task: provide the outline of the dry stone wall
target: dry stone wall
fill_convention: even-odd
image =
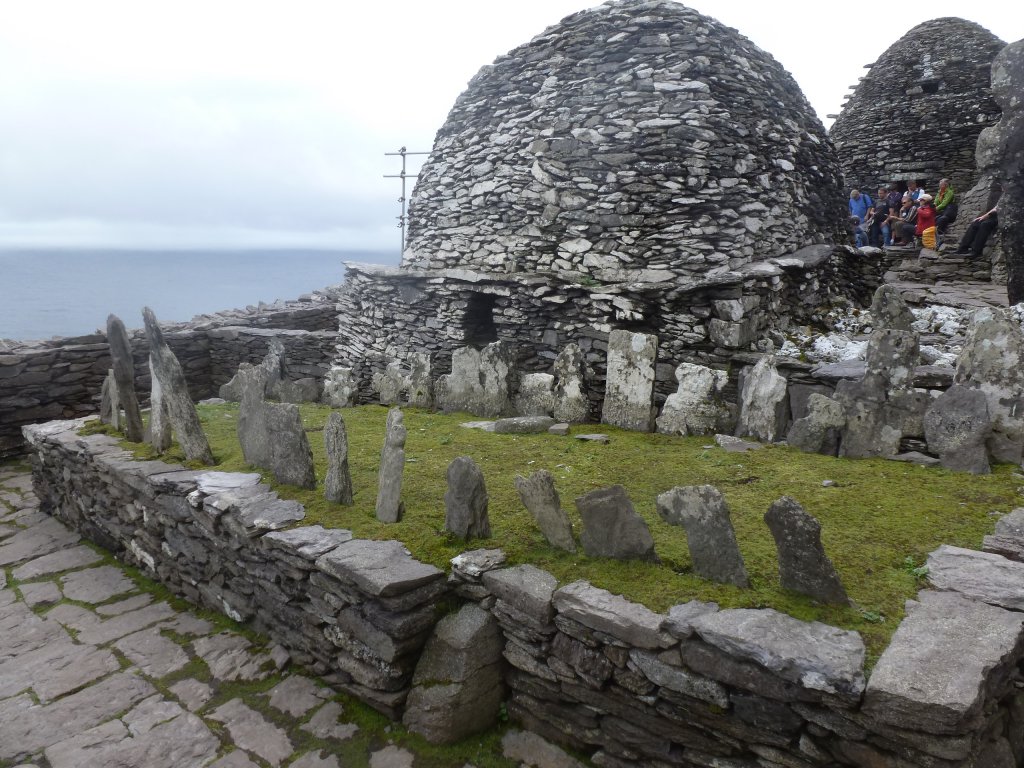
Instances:
[[[979,178],[974,153],[981,130],[998,122],[1001,112],[990,91],[991,64],[1005,43],[978,24],[957,18],[948,17],[930,20],[914,27],[883,53],[858,84],[829,132],[837,150],[848,188],[858,188],[874,197],[879,185],[910,178],[921,181],[930,193],[935,194],[940,178],[952,178],[954,189],[965,194]]]
[[[272,336],[283,338],[294,377],[313,376],[323,378],[333,356],[337,316],[333,293],[317,294],[312,300],[264,305],[251,311],[229,311],[197,318],[190,323],[164,324],[165,340],[182,365],[193,399],[216,396],[218,387],[232,377],[241,362],[258,363],[266,353]],[[30,342],[0,342],[0,459],[23,451],[21,426],[53,419],[74,418],[98,412],[102,382],[112,364],[105,336],[99,333],[89,336]],[[135,366],[136,393],[141,401],[148,401],[150,389],[149,348],[142,330],[129,331]]]
[[[476,603],[497,620],[506,668],[507,713],[527,728],[580,751],[602,768],[666,766],[752,768],[759,766],[928,766],[932,768],[1009,768],[1024,764],[1024,701],[1021,694],[1024,624],[1019,587],[1023,565],[996,555],[942,547],[929,558],[938,591],[924,590],[908,606],[908,615],[866,680],[863,643],[857,633],[764,610],[730,609],[691,601],[660,614],[580,580],[560,587],[553,576],[529,564],[504,569],[501,551],[466,552],[454,560],[451,576],[412,558],[398,542],[354,540],[348,531],[299,526],[305,511],[296,503],[278,499],[253,475],[196,472],[156,461],[135,462],[107,436],[77,437],[73,420],[29,427],[35,488],[44,509],[183,595],[263,631],[288,650],[293,660],[392,717],[415,723],[430,719],[429,737],[446,740],[443,718],[406,710],[411,683],[442,606],[457,600]],[[1024,539],[1004,525],[999,545],[1005,551],[1024,552]],[[452,690],[433,674],[430,689]]]
[[[602,283],[630,280],[662,282],[677,276],[707,276],[794,251],[807,242],[845,242],[845,220],[838,161],[824,129],[791,75],[774,59],[731,28],[669,0],[614,0],[568,17],[479,71],[454,105],[419,176],[411,198],[405,267],[431,269],[462,267],[491,272],[573,271]]]

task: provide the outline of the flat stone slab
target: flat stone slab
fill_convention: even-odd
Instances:
[[[1024,642],[1024,616],[950,592],[922,591],[916,601],[907,601],[907,613],[875,667],[868,683],[862,712],[893,727],[939,734],[965,733],[977,726],[990,690],[1000,688],[1012,673]]]
[[[915,451],[911,451],[888,457],[889,460],[917,464],[923,466],[936,466],[941,463],[940,459]]]
[[[106,601],[118,595],[136,591],[138,588],[132,580],[126,577],[120,569],[113,566],[102,566],[73,572],[61,578],[63,592],[66,598],[77,601],[96,604]]]
[[[212,687],[200,681],[190,678],[178,682],[170,687],[169,691],[181,701],[189,711],[196,712],[204,706],[213,696],[213,691]]]
[[[417,561],[399,541],[350,540],[316,560],[316,568],[345,582],[352,583],[373,597],[385,597],[402,594],[445,577],[444,572],[431,565]]]
[[[810,689],[834,695],[852,702],[858,702],[865,686],[864,673],[865,647],[859,634],[817,622],[805,622],[771,609],[730,609],[696,616],[688,623],[702,640],[732,656],[753,661],[781,678]]]
[[[56,584],[50,581],[42,581],[44,582],[25,583],[20,585],[22,596],[26,604],[33,608],[37,606],[56,603],[63,599],[62,593]]]
[[[255,653],[249,650],[252,644],[244,637],[225,632],[197,639],[193,644],[194,651],[207,665],[215,678],[225,681],[254,681],[266,679],[278,667],[273,662],[272,654],[266,651]]]
[[[460,423],[460,427],[488,432],[495,432],[495,421],[479,420],[481,421],[473,421]]]
[[[352,532],[342,529],[327,529],[319,525],[301,527],[283,531],[273,531],[262,537],[261,543],[264,547],[289,553],[311,563],[321,556],[331,551],[341,544],[352,539]]]
[[[292,763],[289,768],[340,768],[337,756],[329,755],[325,757],[323,751],[316,751],[307,753]]]
[[[14,569],[13,576],[20,581],[29,580],[58,573],[64,571],[91,565],[103,560],[101,555],[83,544],[58,551],[32,560],[25,564]]]
[[[178,644],[160,634],[159,628],[151,628],[126,636],[113,644],[119,650],[145,674],[151,677],[160,678],[185,667],[189,661],[189,657]]]
[[[607,434],[595,433],[590,433],[586,434],[578,434],[574,436],[574,439],[588,442],[595,442],[603,444],[606,444],[610,442],[610,438]]]
[[[345,723],[338,721],[343,712],[343,708],[339,703],[332,701],[325,704],[318,710],[308,722],[299,727],[305,731],[320,739],[336,741],[341,741],[351,738],[359,729],[357,725],[350,723]]]
[[[549,573],[529,564],[489,571],[483,575],[483,583],[493,595],[543,625],[549,624],[554,614],[552,599],[557,586],[557,579]]]
[[[41,522],[6,539],[0,547],[0,567],[16,564],[73,546],[81,540],[80,535],[67,529],[57,519],[49,518]]]
[[[554,605],[559,614],[595,630],[611,636],[631,645],[650,649],[671,647],[675,642],[668,634],[661,631],[661,625],[666,618],[637,603],[632,602],[621,596],[593,586],[589,582],[581,580],[565,586],[555,592],[553,596]]]
[[[199,491],[208,495],[257,486],[261,480],[261,474],[255,473],[206,472],[197,476],[195,480]]]
[[[240,750],[236,750],[228,754],[216,761],[210,764],[207,768],[261,768],[249,758],[246,753]]]
[[[237,746],[255,754],[274,767],[278,766],[292,754],[293,747],[285,731],[268,721],[261,715],[247,706],[240,699],[232,699],[210,713],[209,718],[223,723]]]
[[[723,434],[716,434],[714,438],[717,445],[727,452],[734,453],[739,453],[763,449],[764,446],[760,443],[741,439],[741,438]]]
[[[519,416],[499,419],[494,422],[494,432],[498,434],[533,434],[544,433],[557,422],[552,418],[545,416]]]
[[[310,678],[300,675],[291,675],[271,689],[269,702],[272,707],[293,717],[300,718],[320,704],[331,695],[330,691],[319,687]]]
[[[510,730],[503,736],[501,741],[503,756],[522,765],[533,766],[540,768],[585,768],[584,764],[572,757],[561,748],[547,741],[535,733],[528,731]]]
[[[166,603],[157,603],[134,611],[130,611],[102,621],[94,614],[76,606],[60,605],[51,610],[49,615],[79,631],[77,639],[82,643],[97,645],[105,644],[157,623],[174,617],[176,612]],[[70,611],[77,607],[77,611]]]
[[[31,687],[42,704],[51,701],[119,669],[121,665],[110,651],[72,643],[69,637],[5,659],[0,664],[0,698],[8,697]]]
[[[927,563],[928,579],[932,586],[939,590],[957,592],[968,597],[1015,611],[1024,611],[1024,563],[1009,560],[999,555],[946,545],[942,545],[928,556]]]
[[[114,602],[98,606],[95,609],[98,614],[108,617],[120,615],[143,607],[150,604],[153,600],[153,596],[147,593],[143,593]]]
[[[407,750],[394,745],[392,745],[370,754],[369,768],[413,768],[415,755]]]

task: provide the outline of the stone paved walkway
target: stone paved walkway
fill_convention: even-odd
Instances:
[[[967,309],[979,308],[988,306],[1001,307],[1008,306],[1006,285],[992,283],[944,282],[929,283],[898,281],[892,283],[907,303],[916,306],[932,304],[938,304]]]
[[[378,768],[413,768],[419,763],[411,751],[389,743],[383,728],[372,738],[346,719],[346,701],[317,679],[289,672],[287,653],[280,647],[262,647],[240,633],[223,630],[156,597],[64,525],[40,512],[26,470],[0,465],[0,767],[33,765],[42,768],[156,768],[286,766],[293,768],[338,768],[345,765]]]

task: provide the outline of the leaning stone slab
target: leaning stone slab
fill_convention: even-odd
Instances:
[[[1012,561],[998,555],[947,545],[943,545],[929,555],[926,563],[928,570],[928,580],[933,587],[939,590],[956,592],[967,597],[1014,611],[1024,611],[1024,563]]]
[[[605,395],[602,410],[602,423],[640,432],[651,432],[653,424],[653,392],[658,342],[657,336],[615,329],[609,336]]]
[[[467,604],[457,612],[444,618],[438,623],[417,664],[403,720],[407,728],[423,736],[432,743],[451,743],[494,726],[497,722],[504,691],[502,676],[502,652],[504,644],[497,621],[490,613],[473,604]]]
[[[494,432],[500,434],[534,434],[545,433],[556,423],[554,419],[548,416],[519,416],[498,419],[494,423]]]
[[[119,396],[113,370],[109,369],[101,387],[100,400],[100,411],[99,416],[102,423],[111,425],[115,429],[120,429],[121,413]]]
[[[525,416],[551,416],[554,405],[553,394],[554,378],[553,374],[539,373],[528,373],[521,377],[518,390],[513,399],[513,406],[516,413]]]
[[[324,427],[324,437],[328,467],[325,482],[325,496],[328,501],[349,505],[354,503],[352,483],[348,460],[348,440],[344,421],[339,413],[331,412]]]
[[[541,530],[542,534],[550,545],[569,552],[576,552],[576,546],[572,531],[572,525],[566,513],[561,507],[560,499],[554,484],[554,477],[546,470],[539,470],[527,478],[517,475],[513,481],[521,500]]]
[[[831,561],[825,553],[821,540],[821,527],[817,520],[803,509],[800,504],[790,497],[784,496],[772,504],[765,517],[777,546],[781,587],[812,597],[825,603],[848,604],[849,599]]]
[[[939,455],[940,463],[948,469],[976,474],[989,474],[991,470],[989,463],[986,442],[992,431],[993,423],[989,413],[987,397],[980,389],[973,389],[963,385],[955,384],[937,398],[926,413],[924,419],[925,436],[929,449]]]
[[[388,414],[378,476],[378,492],[375,509],[377,520],[392,523],[401,520],[404,509],[401,494],[405,460],[405,444],[407,433],[402,412],[399,408],[392,408]]]
[[[610,487],[593,491],[574,500],[582,519],[581,543],[586,554],[592,557],[609,557],[619,559],[638,559],[656,561],[654,542],[646,522],[635,510],[624,488],[619,484]]]
[[[353,584],[374,597],[386,597],[402,594],[444,578],[445,574],[437,568],[414,559],[401,543],[396,541],[374,541],[353,539],[340,545],[316,561],[316,568],[344,582]]]
[[[120,406],[125,412],[125,437],[132,442],[143,442],[143,428],[139,406],[135,390],[134,362],[129,338],[123,322],[115,315],[111,314],[107,319],[107,339],[110,350],[113,372]]]
[[[736,429],[736,437],[750,436],[766,442],[772,442],[783,435],[788,418],[787,380],[778,373],[773,355],[765,355],[747,374],[744,381],[738,425]]]
[[[1011,677],[1024,649],[1024,616],[952,593],[925,591],[919,594],[917,601],[907,601],[906,615],[872,672],[864,698],[863,713],[892,727],[936,734],[961,734],[977,729],[992,692],[1003,688]]]
[[[621,596],[596,587],[583,579],[558,589],[553,596],[553,604],[559,615],[636,647],[649,649],[668,648],[675,644],[675,640],[660,628],[666,617]]]
[[[772,609],[729,609],[704,614],[689,620],[694,632],[704,641],[731,656],[752,661],[784,679],[810,689],[830,694],[853,703],[858,702],[865,686],[863,671],[865,656],[865,647],[859,634],[817,622],[804,622]]]
[[[470,457],[462,456],[453,460],[447,470],[447,490],[445,494],[445,530],[465,540],[490,537],[491,531],[488,513],[488,496],[483,473]]]
[[[713,485],[676,487],[656,497],[658,515],[669,524],[685,527],[694,572],[700,577],[745,588],[749,586],[749,581],[736,539],[728,507],[722,494]]]
[[[209,465],[215,463],[188,388],[180,363],[165,342],[162,331],[151,308],[145,307],[143,313],[146,334],[150,349],[150,362],[154,378],[159,384],[173,430],[187,459]]]
[[[575,423],[586,421],[589,414],[589,401],[586,395],[584,381],[584,357],[581,349],[576,343],[569,343],[559,353],[554,364],[553,407],[553,417],[560,422]]]
[[[728,381],[728,373],[703,366],[682,362],[675,370],[675,377],[678,383],[677,391],[666,398],[661,414],[657,419],[657,432],[665,434],[694,435],[712,434],[733,428],[735,419],[734,412],[724,401],[723,390]]]

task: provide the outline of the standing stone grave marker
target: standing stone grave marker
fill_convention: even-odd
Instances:
[[[524,505],[531,514],[540,528],[543,535],[550,545],[569,552],[576,552],[576,546],[572,531],[572,526],[567,514],[561,507],[559,495],[554,484],[554,479],[550,472],[542,469],[535,472],[527,478],[517,475],[513,483]]]
[[[120,429],[121,417],[120,402],[113,370],[109,369],[101,387],[100,416],[101,422],[109,425],[115,429]]]
[[[378,494],[376,502],[376,518],[382,522],[393,523],[400,520],[404,512],[404,505],[401,496],[405,459],[405,445],[407,434],[402,411],[398,408],[393,408],[388,411],[385,439],[382,450],[378,481]]]
[[[407,387],[408,391],[407,397],[409,406],[431,409],[434,405],[433,384],[431,378],[431,354],[424,352],[415,352],[410,354],[408,359],[410,370]]]
[[[324,388],[321,401],[335,408],[355,407],[358,396],[358,382],[351,367],[339,366],[333,366],[328,372],[324,384]]]
[[[595,490],[574,500],[582,519],[582,530],[580,541],[586,554],[592,557],[609,557],[619,559],[634,559],[657,561],[653,540],[646,522],[635,510],[624,488],[620,485]]]
[[[783,588],[807,595],[824,603],[848,604],[849,600],[833,564],[826,554],[821,541],[821,527],[818,521],[804,510],[792,497],[784,496],[772,504],[764,518],[775,540],[777,549],[781,584]]]
[[[788,417],[787,380],[778,373],[773,355],[764,355],[747,375],[744,382],[738,426],[736,430],[736,437],[751,436],[765,442],[772,442],[784,433]]]
[[[372,386],[379,396],[380,405],[398,405],[401,401],[401,395],[406,386],[406,377],[402,370],[401,361],[392,360],[387,365],[384,371],[375,373],[372,378]]]
[[[327,420],[324,430],[324,436],[327,459],[327,473],[325,481],[325,496],[328,501],[349,505],[353,505],[353,490],[348,461],[348,450],[347,433],[344,421],[339,413],[332,411]]]
[[[635,431],[648,432],[652,430],[653,415],[652,410],[658,339],[655,335],[616,330],[609,335],[605,397],[602,410],[602,423],[608,424]]]
[[[134,360],[132,356],[131,345],[127,332],[123,323],[116,315],[110,314],[107,319],[107,339],[110,350],[113,371],[120,404],[125,416],[125,435],[129,441],[138,443],[143,441],[143,428],[140,410],[135,390]]]
[[[493,342],[480,350],[470,347],[462,347],[455,350],[452,356],[452,373],[439,377],[435,386],[436,405],[444,412],[464,411],[483,418],[496,418],[512,414],[511,396],[516,379],[514,350],[505,342]]]
[[[569,343],[561,350],[554,363],[553,416],[557,421],[567,423],[580,423],[587,420],[589,413],[589,402],[586,396],[584,384],[584,357],[581,349],[576,343]]]
[[[447,490],[445,494],[445,529],[462,539],[489,538],[491,534],[488,511],[488,497],[483,473],[470,457],[462,456],[453,460],[447,470]]]
[[[204,433],[194,404],[189,394],[187,384],[179,362],[166,343],[155,315],[150,308],[144,307],[143,314],[146,335],[150,346],[150,360],[154,381],[158,382],[163,394],[172,428],[187,459],[210,465],[215,463],[206,437]]]
[[[820,393],[812,393],[807,400],[807,415],[794,421],[787,435],[787,443],[791,446],[807,452],[836,456],[839,450],[842,430],[846,423],[846,411],[840,403]]]
[[[942,466],[955,471],[963,471],[975,474],[989,474],[991,470],[986,442],[992,431],[993,422],[989,412],[988,400],[984,391],[960,384],[954,384],[937,398],[926,413],[924,419],[925,436],[930,451],[938,454]]]
[[[528,373],[521,377],[518,390],[513,399],[513,407],[516,413],[522,416],[549,416],[553,413],[554,401],[553,391],[554,379],[553,374],[539,373]]]
[[[160,382],[153,372],[152,358],[150,359],[149,366],[151,378],[150,418],[148,427],[150,444],[157,453],[162,453],[170,448],[172,440],[172,431],[170,418]]]
[[[678,390],[667,397],[661,414],[657,419],[657,431],[664,434],[687,435],[715,434],[733,428],[735,416],[726,403],[722,393],[728,381],[728,373],[704,366],[686,363],[682,363],[675,369],[675,377],[678,383]]]
[[[686,530],[688,546],[695,573],[703,578],[744,588],[749,587],[749,580],[738,546],[728,507],[722,494],[713,485],[677,487],[657,496],[657,512],[669,524],[683,526]]]

